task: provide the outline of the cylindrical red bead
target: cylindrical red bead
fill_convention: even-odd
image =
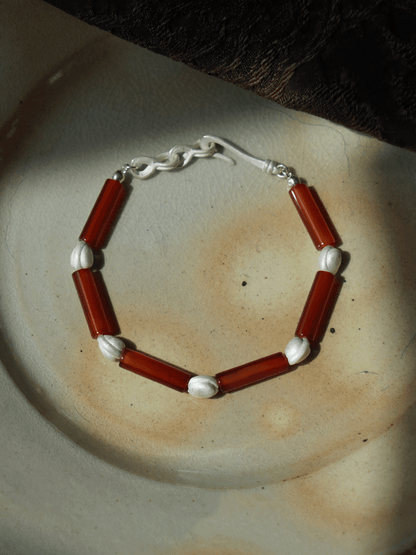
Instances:
[[[85,241],[92,249],[101,249],[105,244],[108,238],[115,220],[120,209],[123,201],[126,194],[126,190],[122,183],[116,180],[111,179],[107,179],[99,195],[79,238],[81,241]]]
[[[320,250],[326,246],[335,246],[337,243],[337,238],[331,229],[331,224],[327,219],[323,212],[318,205],[312,194],[310,189],[303,183],[298,183],[290,189],[289,193],[302,220],[316,248]]]
[[[97,271],[94,272],[89,269],[82,269],[73,273],[72,275],[92,337],[96,338],[100,335],[116,335],[120,333],[120,329],[106,288],[101,273]]]
[[[324,335],[342,285],[336,276],[329,272],[322,271],[318,271],[316,275],[295,333],[298,337],[306,337],[312,345],[320,343]]]
[[[127,370],[181,392],[187,391],[188,383],[190,379],[194,374],[185,370],[170,365],[141,352],[126,348],[122,351],[119,366]]]
[[[289,368],[289,364],[286,356],[281,353],[277,353],[251,362],[229,370],[216,374],[215,376],[218,382],[220,390],[225,393],[239,390],[251,385],[270,379],[287,372]]]

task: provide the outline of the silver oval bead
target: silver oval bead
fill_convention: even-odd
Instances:
[[[195,376],[190,379],[188,386],[188,393],[195,397],[202,398],[210,398],[214,396],[218,393],[219,388],[217,380],[211,376]]]
[[[285,351],[285,355],[287,358],[290,365],[293,365],[301,362],[309,356],[310,352],[310,346],[309,342],[307,338],[302,338],[295,336],[287,345]]]
[[[325,246],[322,250],[319,257],[319,266],[322,271],[326,271],[335,274],[337,273],[341,264],[342,260],[342,254],[340,250],[334,247],[330,246]]]
[[[92,267],[94,263],[94,255],[92,250],[88,244],[83,241],[79,241],[77,245],[73,250],[71,254],[71,266],[76,270],[84,269]]]
[[[125,346],[124,342],[119,338],[114,336],[108,335],[99,335],[97,339],[99,347],[103,355],[107,358],[112,361],[118,361],[120,358]]]

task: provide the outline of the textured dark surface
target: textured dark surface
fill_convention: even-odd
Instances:
[[[185,63],[191,67],[230,82],[290,108],[311,113],[373,136],[381,140],[416,151],[416,2],[412,0],[375,0],[371,1],[337,0],[241,0],[237,2],[184,0],[47,0],[52,4],[84,21],[155,52]]]

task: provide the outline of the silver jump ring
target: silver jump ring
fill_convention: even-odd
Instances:
[[[291,174],[288,169],[284,164],[279,164],[275,166],[276,173],[275,175],[280,178],[284,179],[289,177],[292,175]]]

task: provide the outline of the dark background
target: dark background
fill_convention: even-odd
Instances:
[[[47,0],[51,4],[84,21],[152,51],[182,62],[195,69],[235,84],[289,108],[307,112],[406,149],[416,151],[416,2],[412,0],[274,0],[206,1],[194,0]]]

